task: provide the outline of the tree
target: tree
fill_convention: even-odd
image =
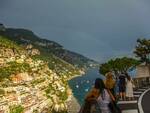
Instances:
[[[149,40],[145,39],[138,39],[137,41],[137,45],[136,45],[134,53],[136,54],[136,57],[140,58],[140,60],[141,62],[147,64],[145,65],[150,65],[150,38]]]
[[[103,75],[104,75],[108,72],[111,71],[111,68],[108,63],[104,63],[100,65],[99,72]]]
[[[9,107],[10,111],[10,113],[23,113],[24,109],[21,105],[14,105]]]
[[[127,73],[129,70],[130,69],[138,65],[139,63],[139,61],[135,59],[131,58],[123,57],[124,58],[120,58],[112,59],[107,62],[100,65],[100,67],[99,72],[104,75],[106,74],[106,73],[111,71],[115,73],[115,75],[118,75],[120,73]]]

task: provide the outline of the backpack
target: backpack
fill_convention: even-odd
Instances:
[[[112,94],[110,90],[107,89],[107,91],[109,94],[111,98],[111,102],[108,104],[109,110],[110,108],[111,113],[122,113],[122,112],[118,105],[117,104],[116,100]]]

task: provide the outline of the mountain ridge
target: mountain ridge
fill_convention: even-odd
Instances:
[[[4,28],[1,30],[0,31],[0,35],[3,35],[9,39],[17,43],[18,44],[31,44],[36,48],[40,50],[42,54],[47,56],[47,54],[53,54],[58,57],[71,64],[77,67],[82,68],[92,67],[98,64],[97,62],[86,57],[80,54],[66,49],[61,45],[58,43],[57,42],[46,39],[44,39],[40,37],[35,34],[30,30],[22,28],[7,28],[5,26],[1,27],[0,28]]]

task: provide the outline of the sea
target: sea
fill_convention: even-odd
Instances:
[[[84,99],[89,90],[93,87],[94,83],[96,78],[99,78],[104,79],[104,76],[100,74],[97,68],[93,69],[90,69],[85,73],[86,74],[72,79],[69,81],[68,81],[70,88],[71,88],[75,98],[76,98],[80,105],[81,104],[84,102]]]

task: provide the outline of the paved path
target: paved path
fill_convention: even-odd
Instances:
[[[150,91],[149,91],[146,93],[145,94],[143,97],[142,102],[142,106],[144,113],[150,113]]]
[[[142,93],[147,89],[149,88],[147,87],[142,87],[144,88],[140,88],[136,90],[134,90],[134,97],[135,99],[131,101],[119,101],[118,104],[122,110],[123,112],[124,113],[139,113],[138,106],[138,100]],[[145,103],[146,105],[149,101],[150,103],[150,99],[149,96],[150,98],[150,92],[144,96],[146,101],[143,101],[143,104],[144,106],[141,107],[144,107],[145,106]],[[148,110],[148,109],[146,109],[149,107],[149,109],[149,111],[147,112],[143,112],[146,113],[150,113],[150,108],[150,106],[148,105],[146,106],[147,108],[145,108],[145,110]],[[149,99],[149,100],[146,99],[149,98]]]

